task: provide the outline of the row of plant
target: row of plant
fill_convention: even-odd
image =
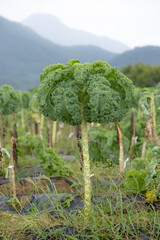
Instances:
[[[23,239],[26,234],[37,233],[39,237],[32,239],[47,239],[52,236],[56,239],[94,239],[137,239],[141,234],[143,240],[144,229],[150,239],[159,239],[159,213],[153,206],[153,211],[143,210],[140,205],[136,210],[130,203],[133,193],[141,193],[146,196],[145,201],[154,203],[159,201],[160,193],[160,142],[159,137],[160,131],[159,114],[160,98],[160,85],[150,88],[134,88],[132,82],[115,68],[110,67],[107,63],[99,61],[91,64],[82,64],[77,60],[70,60],[66,65],[60,64],[51,65],[44,69],[44,73],[40,75],[41,84],[38,88],[27,92],[15,91],[12,87],[4,85],[0,89],[1,138],[0,152],[1,174],[7,177],[7,171],[9,171],[13,193],[16,197],[16,188],[14,191],[14,168],[30,165],[43,165],[46,176],[73,176],[75,180],[74,186],[78,185],[77,193],[84,201],[84,209],[68,215],[61,207],[57,212],[61,215],[56,217],[40,212],[36,208],[26,216],[0,213],[0,230],[7,239],[13,234],[16,239]],[[65,163],[60,154],[76,155],[76,162]],[[94,198],[100,195],[104,197],[104,202],[99,204],[93,204]],[[73,199],[71,195],[71,199],[66,197],[65,203],[69,206]],[[64,232],[64,226],[69,226],[69,232]],[[59,226],[62,228],[63,237],[61,237]],[[117,186],[114,180],[122,184]],[[136,201],[137,196],[131,201]],[[13,204],[13,198],[9,202]],[[18,226],[13,223],[18,222]]]
[[[159,175],[159,150],[160,142],[158,137],[160,129],[158,120],[159,116],[159,99],[160,85],[153,88],[135,89],[134,92],[132,82],[119,72],[117,68],[110,67],[107,63],[99,61],[91,64],[82,64],[77,60],[71,60],[65,65],[57,64],[46,67],[40,77],[41,81],[39,88],[32,92],[16,92],[12,87],[4,85],[0,89],[0,98],[1,102],[0,106],[1,120],[1,150],[8,147],[6,142],[5,144],[4,128],[8,136],[12,130],[12,145],[18,145],[18,155],[21,156],[25,153],[30,152],[33,156],[37,156],[48,170],[48,174],[52,175],[55,170],[52,171],[57,163],[57,169],[65,171],[62,162],[60,165],[60,158],[56,155],[54,150],[47,149],[46,146],[50,148],[55,146],[55,139],[59,137],[56,128],[61,122],[78,127],[70,129],[70,133],[77,132],[77,140],[78,146],[74,143],[73,149],[79,149],[79,156],[84,175],[84,188],[85,208],[86,216],[90,209],[91,196],[90,169],[90,162],[104,161],[108,163],[108,167],[115,164],[119,164],[119,170],[123,178],[124,185],[127,189],[135,191],[141,191],[145,193],[149,199],[153,201],[158,200],[160,192]],[[1,158],[6,159],[5,152],[1,151]],[[13,140],[17,138],[16,131],[19,131],[19,140]],[[47,137],[44,133],[44,127],[47,131]],[[12,119],[12,124],[6,123]],[[7,167],[6,161],[2,166]],[[37,133],[37,126],[39,126],[39,130]],[[10,167],[14,164],[9,163]],[[20,128],[16,125],[20,124]],[[39,137],[35,134],[39,133]]]

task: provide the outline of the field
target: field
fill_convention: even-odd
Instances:
[[[160,120],[159,104],[160,100],[160,85],[150,88],[134,88],[132,96],[129,96],[131,88],[129,84],[125,84],[119,88],[115,88],[111,96],[107,86],[103,86],[109,94],[107,96],[100,87],[105,81],[98,76],[96,81],[100,81],[101,85],[92,85],[92,81],[86,84],[88,92],[80,90],[79,101],[82,101],[81,108],[84,115],[81,124],[76,124],[79,120],[79,115],[76,116],[76,100],[75,95],[70,92],[73,86],[68,84],[67,89],[63,81],[57,88],[53,99],[57,104],[53,114],[47,94],[45,99],[46,105],[44,103],[43,91],[51,86],[49,82],[46,88],[44,78],[50,69],[46,69],[45,75],[40,77],[43,83],[37,95],[37,89],[26,92],[15,91],[11,86],[0,86],[1,115],[0,164],[0,239],[87,239],[102,239],[155,240],[160,239]],[[95,101],[94,96],[98,90],[101,95],[100,100],[106,108],[104,123],[100,106],[97,112],[98,103],[93,104],[86,110],[83,103],[87,101],[86,93]],[[124,91],[128,98],[128,102],[124,102]],[[105,100],[110,98],[110,106]],[[54,115],[62,120],[54,119]],[[65,93],[64,98],[58,97]],[[90,115],[95,121],[91,122]],[[108,114],[109,108],[113,109]],[[120,74],[115,70],[114,74]],[[115,104],[115,98],[119,105]]]

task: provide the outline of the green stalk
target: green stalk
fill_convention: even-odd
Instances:
[[[156,129],[156,113],[154,99],[154,94],[152,94],[151,99],[151,111],[152,117],[153,129],[157,130]]]
[[[12,176],[12,189],[14,199],[16,196],[16,190],[15,179],[14,164],[14,138],[13,135],[11,139],[12,149],[12,169],[11,167],[12,174],[11,178]]]
[[[44,116],[45,115],[41,114],[40,121],[39,134],[41,141],[43,141],[43,128],[44,120]]]
[[[82,126],[81,124],[82,130],[82,141],[83,159],[83,166],[84,184],[84,212],[86,218],[89,214],[91,210],[91,189],[90,172],[90,163],[89,156],[88,139],[87,122],[84,120],[82,120]]]
[[[57,122],[55,121],[53,121],[52,130],[52,144],[54,147],[56,140],[56,134]]]
[[[48,143],[48,147],[51,148],[52,148],[52,140],[51,131],[50,120],[51,119],[47,118],[47,131]]]
[[[157,133],[156,128],[156,114],[155,105],[154,98],[154,94],[152,94],[151,99],[151,108],[152,122],[152,127],[153,137],[155,141],[156,145],[160,147],[160,140]]]
[[[43,150],[45,147],[43,140],[43,130],[44,120],[44,116],[42,113],[40,117],[40,122],[39,133],[40,139],[43,146]]]
[[[3,114],[1,114],[1,130],[0,128],[1,133],[0,136],[1,134],[0,139],[0,148],[4,147],[3,146],[3,122],[4,122],[3,118]]]

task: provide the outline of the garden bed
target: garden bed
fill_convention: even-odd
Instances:
[[[37,177],[27,178],[21,179],[14,184],[16,184],[16,188],[17,194],[26,194],[39,193],[43,193],[47,191],[50,192],[64,192],[71,193],[75,192],[75,189],[71,187],[71,186],[73,182],[70,180],[66,178],[54,177],[49,178]],[[1,178],[0,181],[0,194],[2,194],[7,195],[11,193],[10,184],[9,179],[5,179]]]

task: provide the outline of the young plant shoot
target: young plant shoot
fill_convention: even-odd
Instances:
[[[40,105],[40,109],[44,116],[48,117],[54,121],[64,122],[71,125],[82,125],[82,147],[83,153],[84,191],[84,197],[85,201],[84,205],[85,215],[87,216],[91,209],[91,195],[90,172],[90,166],[88,146],[88,142],[87,123],[101,123],[118,122],[124,117],[129,110],[132,96],[133,88],[132,82],[119,71],[118,68],[112,67],[107,62],[98,61],[90,63],[81,64],[79,60],[69,60],[66,65],[60,64],[53,64],[43,70],[45,72],[40,75],[41,83],[38,90],[38,101]]]

